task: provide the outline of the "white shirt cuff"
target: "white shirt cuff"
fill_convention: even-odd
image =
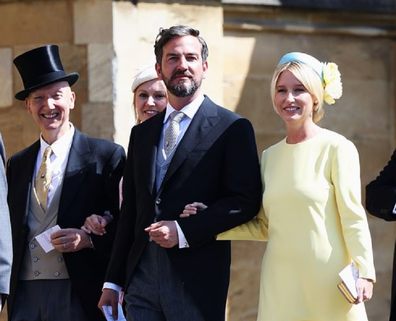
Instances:
[[[178,235],[179,243],[179,248],[189,248],[189,245],[182,230],[181,229],[177,221],[174,221],[176,225]]]
[[[113,283],[109,282],[105,282],[103,286],[102,290],[105,289],[111,289],[117,291],[119,293],[121,293],[122,287],[119,286]]]
[[[395,214],[396,214],[396,203],[395,203],[392,213]]]

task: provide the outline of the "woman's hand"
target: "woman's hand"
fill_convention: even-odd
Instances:
[[[106,215],[104,216],[97,215],[95,214],[90,215],[92,216],[87,217],[85,221],[83,226],[81,228],[85,233],[90,234],[92,233],[96,235],[102,235],[106,234],[106,230],[105,228],[110,221],[111,221],[111,217]]]
[[[373,280],[369,279],[359,278],[356,283],[356,287],[358,295],[357,299],[354,303],[354,304],[358,304],[365,301],[369,301],[372,297],[373,293]]]
[[[184,209],[182,214],[180,214],[180,218],[186,218],[192,215],[196,215],[198,211],[204,210],[208,207],[206,205],[200,202],[195,202],[191,204],[187,204]]]

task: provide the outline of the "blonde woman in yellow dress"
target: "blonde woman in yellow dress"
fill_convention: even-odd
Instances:
[[[375,277],[371,239],[365,211],[361,203],[360,169],[358,152],[352,142],[339,134],[321,127],[317,124],[323,115],[323,101],[332,104],[342,95],[342,87],[337,65],[322,63],[310,55],[293,52],[285,55],[280,61],[273,75],[271,86],[271,96],[275,111],[284,121],[288,136],[262,153],[261,168],[263,187],[263,209],[255,219],[218,236],[218,240],[259,240],[268,242],[262,265],[258,321],[361,321],[368,320],[363,302],[371,299]],[[359,278],[357,282],[358,299],[351,305],[336,287],[340,280],[338,273],[353,260],[359,271]],[[181,216],[186,217],[205,207],[202,203],[188,204]]]

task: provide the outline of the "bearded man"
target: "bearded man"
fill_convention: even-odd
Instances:
[[[156,69],[159,76],[166,84],[169,101],[164,111],[132,129],[123,184],[123,202],[114,246],[99,307],[111,306],[114,317],[118,316],[117,306],[120,290],[125,291],[125,298],[127,319],[136,321],[175,320],[224,320],[226,300],[229,282],[231,254],[230,241],[215,242],[216,235],[251,219],[258,213],[261,196],[261,186],[257,150],[253,128],[249,121],[234,113],[217,105],[201,93],[201,85],[208,68],[208,46],[197,30],[186,26],[174,26],[168,29],[161,29],[155,41]],[[209,206],[199,214],[185,219],[179,217],[185,205],[199,200]]]

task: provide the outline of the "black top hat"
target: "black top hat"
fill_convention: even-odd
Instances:
[[[14,97],[19,100],[25,100],[29,93],[37,89],[58,81],[67,81],[71,87],[79,78],[79,74],[75,72],[67,75],[63,68],[59,54],[59,49],[57,45],[47,45],[42,47],[36,48],[26,52],[15,58],[13,61],[21,76],[25,89],[19,92]]]

